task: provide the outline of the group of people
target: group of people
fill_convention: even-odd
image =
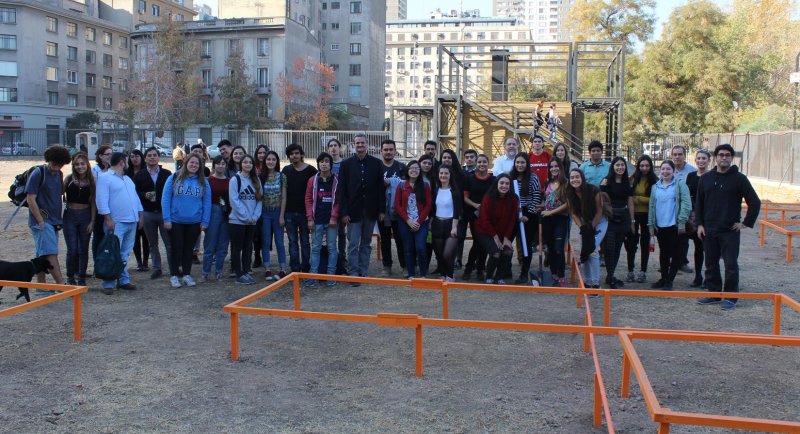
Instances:
[[[570,160],[566,144],[556,143],[552,155],[544,150],[545,138],[534,135],[530,152],[521,152],[516,137],[507,137],[490,173],[490,157],[470,149],[463,153],[464,165],[453,150],[438,151],[436,142],[426,141],[423,156],[404,164],[396,160],[396,143],[388,138],[380,144],[380,159],[369,155],[366,134],[354,135],[355,154],[344,160],[340,141],[333,138],[316,158],[316,168],[305,162],[303,147],[292,143],[284,149],[289,165],[281,170],[279,153],[260,144],[253,155],[223,139],[218,145],[220,153],[206,168],[207,155],[202,144],[194,145],[174,173],[160,165],[159,148],[122,154],[105,145],[98,148],[93,168],[85,152],[71,156],[66,148],[52,145],[45,154],[46,170],[32,172],[27,183],[29,222],[38,255],[50,258],[56,283],[65,283],[58,264],[58,231],[63,227],[67,248],[67,283],[86,284],[90,237],[93,254],[104,236],[117,236],[124,264],[133,249],[138,271],[151,271],[151,280],[163,276],[158,236],[166,249],[171,286],[196,286],[191,269],[202,246],[202,281],[222,280],[229,251],[232,277],[240,284],[256,283],[253,269],[263,265],[265,280],[279,279],[291,271],[368,276],[372,236],[377,225],[385,277],[393,275],[393,250],[406,278],[440,275],[443,281],[455,281],[455,270],[463,268],[462,280],[476,279],[489,284],[505,284],[512,279],[512,258],[516,252],[520,266],[516,284],[527,283],[535,249],[544,249],[554,285],[567,287],[565,250],[573,225],[580,235],[580,265],[586,286],[599,288],[601,261],[606,269],[606,285],[611,288],[623,287],[626,282],[644,283],[655,237],[659,246],[660,279],[651,286],[656,289],[671,289],[678,270],[690,271],[687,258],[690,239],[694,244],[694,286],[718,292],[723,289],[719,261],[725,262],[724,291],[738,291],[738,258],[739,232],[743,226],[753,227],[761,203],[746,177],[731,164],[734,152],[730,145],[719,145],[713,152],[698,150],[694,167],[686,162],[686,149],[676,145],[657,171],[650,156],[640,156],[630,176],[627,161],[621,156],[606,162],[600,141],[589,144],[590,159],[579,166]],[[104,293],[134,288],[125,265],[119,279],[102,283]],[[615,276],[623,245],[627,252],[627,275],[624,282]],[[462,264],[468,228],[473,242]],[[64,179],[60,169],[71,161],[72,173]],[[747,215],[741,220],[741,198],[748,203]],[[637,248],[640,252],[639,273],[634,273]],[[725,299],[723,308],[733,308],[736,299]],[[705,304],[724,301],[716,298],[700,300]],[[272,268],[272,251],[277,256],[277,268]],[[430,271],[432,257],[436,257],[436,270]],[[287,261],[284,232],[289,244]]]

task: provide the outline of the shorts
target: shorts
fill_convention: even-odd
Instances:
[[[53,225],[49,223],[45,222],[44,229],[41,229],[37,226],[31,226],[30,228],[33,236],[35,248],[35,254],[37,257],[41,256],[54,255],[58,255],[59,244],[58,235]]]

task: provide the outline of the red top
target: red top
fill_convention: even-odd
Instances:
[[[507,238],[511,238],[514,232],[518,216],[518,202],[516,198],[500,197],[496,199],[492,199],[489,195],[485,195],[481,203],[480,212],[476,224],[476,232],[482,235],[493,236],[497,235],[500,239]],[[508,206],[508,200],[513,201],[513,206]]]
[[[547,166],[549,161],[552,157],[548,152],[543,150],[541,155],[536,155],[532,152],[529,153],[530,167],[532,173],[538,177],[540,186],[546,186],[548,179],[548,168]]]
[[[404,222],[408,220],[408,212],[407,208],[409,197],[413,191],[411,183],[407,182],[403,182],[397,186],[397,191],[395,195],[395,202],[394,207],[397,214]],[[430,185],[426,183],[419,177],[416,182],[423,182],[425,189],[425,201],[424,205],[421,204],[419,199],[417,199],[418,215],[417,222],[421,224],[428,218],[432,207],[432,195]]]
[[[228,203],[229,190],[229,186],[230,178],[221,179],[211,176],[207,178],[210,185],[212,194],[212,204],[219,204],[220,195],[225,199],[226,203]]]

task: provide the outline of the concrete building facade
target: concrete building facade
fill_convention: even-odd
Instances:
[[[403,20],[407,19],[407,0],[386,0],[386,4],[387,8],[386,13],[386,18],[387,22],[390,21]]]
[[[530,27],[533,39],[537,42],[569,41],[570,36],[566,27],[568,15],[575,0],[492,0],[492,10],[493,16],[515,18],[523,25]]]

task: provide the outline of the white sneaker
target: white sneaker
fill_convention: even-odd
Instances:
[[[171,286],[174,288],[180,288],[181,286],[180,280],[178,276],[171,276],[170,281]]]
[[[186,275],[183,277],[183,281],[185,285],[189,287],[193,287],[196,286],[196,283],[190,275]]]

